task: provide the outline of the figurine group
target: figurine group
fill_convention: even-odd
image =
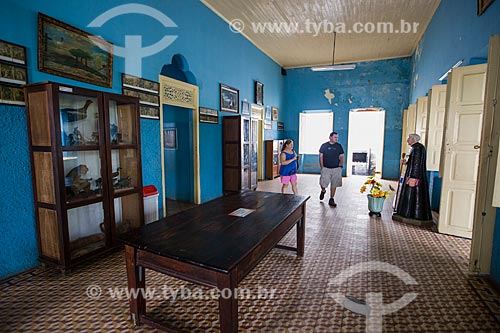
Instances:
[[[89,169],[85,164],[81,164],[69,171],[65,178],[66,192],[68,199],[70,198],[85,197],[94,194],[101,193],[102,187],[102,178],[95,179],[95,190],[91,189],[92,178],[84,178],[83,176],[87,174]],[[120,178],[120,173],[121,167],[118,167],[116,171],[112,173],[113,184],[113,188],[116,189],[126,188],[130,186],[132,177],[128,176]]]
[[[78,126],[75,126],[72,133],[68,134],[63,130],[63,139],[65,143],[69,143],[70,146],[87,145],[99,145],[99,132],[92,132],[91,138],[85,138],[81,132]],[[61,116],[61,120],[63,124],[68,124],[76,122],[87,119],[88,112],[87,111],[88,107],[94,102],[91,100],[86,100],[85,105],[79,108],[64,108],[60,110]],[[116,124],[111,124],[110,127],[111,142],[114,144],[119,144],[117,143],[123,142],[123,135]],[[96,116],[97,119],[97,113]]]

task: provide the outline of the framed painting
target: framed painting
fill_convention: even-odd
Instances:
[[[177,149],[177,129],[175,128],[166,128],[168,129],[164,129],[164,149],[173,149],[171,150]]]
[[[256,81],[255,82],[255,103],[259,105],[263,105],[263,83]]]
[[[495,1],[493,0],[478,0],[478,4],[477,15],[480,16],[484,13],[489,6]]]
[[[112,87],[113,49],[113,45],[103,39],[41,13],[38,13],[38,69],[44,72],[84,82],[106,87]]]
[[[248,101],[244,100],[243,102],[242,100],[242,105],[241,114],[244,115],[250,115],[250,103]]]
[[[218,110],[203,107],[199,107],[199,121],[207,123],[218,124]]]
[[[284,123],[282,122],[277,122],[277,130],[284,130]]]
[[[230,112],[239,113],[239,90],[220,83],[220,110]]]
[[[272,119],[273,121],[277,121],[278,119],[278,109],[277,107],[273,107],[271,108],[272,112]]]

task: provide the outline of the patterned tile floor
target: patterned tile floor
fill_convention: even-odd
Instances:
[[[368,217],[366,197],[357,191],[364,178],[352,177],[345,180],[336,197],[338,208],[328,207],[327,199],[319,202],[318,177],[313,175],[299,175],[299,193],[312,195],[307,205],[305,257],[299,260],[293,253],[276,249],[271,251],[240,285],[252,297],[239,297],[239,329],[246,332],[363,332],[367,331],[400,332],[500,331],[498,295],[480,278],[467,276],[467,266],[470,241],[435,233],[432,229],[398,223],[391,220],[391,202],[386,202],[381,218]],[[134,327],[129,320],[128,303],[124,294],[120,298],[118,292],[127,286],[123,253],[118,252],[104,256],[93,262],[82,265],[63,278],[56,270],[39,268],[0,282],[0,332],[157,332],[149,326]],[[150,315],[168,321],[180,330],[194,332],[219,331],[217,300],[210,299],[212,289],[197,286],[147,270],[147,285],[151,291],[147,305]],[[371,317],[352,312],[334,300],[335,294],[348,295],[362,302],[357,305],[359,313],[367,310],[364,300],[372,306]],[[396,301],[410,293],[416,294],[416,298],[406,306],[392,313]],[[259,183],[259,190],[280,191],[279,179]],[[291,232],[282,240],[282,244],[295,245],[295,233]],[[338,274],[352,267],[361,269],[342,279]],[[389,312],[382,316],[375,315],[379,302]],[[88,297],[89,290],[96,293],[101,290],[100,296]],[[388,272],[403,274],[403,280]],[[264,291],[274,293],[266,296]]]

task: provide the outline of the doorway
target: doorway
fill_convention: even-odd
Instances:
[[[194,195],[193,172],[194,168],[193,153],[192,112],[185,108],[168,105],[163,105],[163,112],[164,163],[165,169],[165,185],[167,204],[167,216],[180,207],[194,202]]]
[[[349,121],[347,159],[347,176],[358,175],[370,175],[377,171],[382,171],[383,163],[383,154],[385,127],[385,110],[381,108],[366,108],[364,109],[354,109],[349,111]]]

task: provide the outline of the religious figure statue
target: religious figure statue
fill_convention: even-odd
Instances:
[[[431,222],[432,218],[426,170],[426,149],[420,142],[420,136],[417,134],[409,134],[407,142],[411,147],[410,153],[408,159],[402,163],[406,164],[406,170],[399,200],[396,210],[396,215],[394,216],[396,220],[403,218],[418,220],[426,222]]]

